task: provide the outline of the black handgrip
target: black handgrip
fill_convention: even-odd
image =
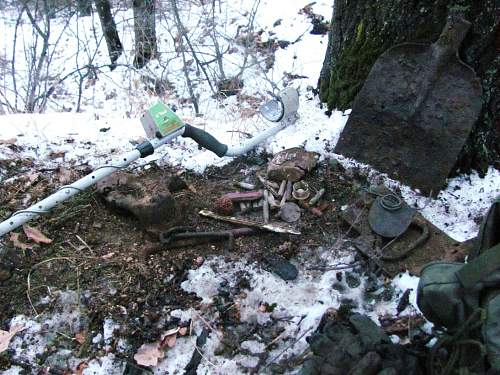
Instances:
[[[188,124],[185,124],[184,132],[182,136],[191,138],[201,146],[213,152],[218,156],[221,157],[225,155],[228,149],[228,146],[219,142],[216,138],[211,135],[203,130],[192,126]]]

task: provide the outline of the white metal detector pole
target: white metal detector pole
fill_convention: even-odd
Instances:
[[[139,145],[136,149],[125,154],[108,164],[97,168],[90,174],[69,185],[61,187],[58,191],[41,201],[26,209],[15,212],[10,218],[0,223],[0,237],[1,237],[32,219],[44,214],[48,214],[52,208],[91,186],[116,171],[126,167],[137,159],[153,154],[154,150],[179,136],[190,137],[201,146],[213,152],[220,157],[241,155],[252,149],[268,138],[274,135],[288,125],[295,122],[299,101],[297,89],[287,88],[281,92],[280,97],[267,103],[260,109],[265,118],[278,124],[268,129],[248,140],[242,145],[228,147],[203,130],[181,122],[182,127],[175,130],[161,138],[155,138]],[[143,124],[147,134],[155,134],[154,129],[147,124]]]
[[[143,155],[138,147],[112,161],[111,163],[97,168],[93,172],[86,176],[69,185],[61,187],[57,192],[26,209],[15,212],[10,218],[0,223],[0,237],[19,227],[28,221],[41,215],[49,213],[53,207],[79,193],[111,174],[127,166],[144,155]],[[163,138],[150,140],[149,143],[152,146],[153,150],[169,142],[173,139],[183,134],[185,128],[183,128]]]

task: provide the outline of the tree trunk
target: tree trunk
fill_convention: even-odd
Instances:
[[[77,0],[76,3],[78,12],[80,16],[89,16],[91,15],[92,7],[92,0]]]
[[[43,3],[47,10],[50,19],[54,19],[57,17],[57,13],[59,9],[60,4],[58,4],[56,0],[44,0]],[[36,2],[35,5],[38,6],[38,2]]]
[[[328,103],[328,110],[349,108],[377,58],[390,47],[403,42],[417,42],[430,44],[436,40],[445,24],[449,6],[463,7],[466,19],[472,22],[472,27],[461,47],[460,58],[474,69],[482,82],[484,103],[480,117],[457,161],[455,172],[477,169],[481,173],[485,173],[490,163],[500,167],[500,74],[500,0],[402,0],[398,1],[386,0],[335,0],[326,55],[318,83],[321,101]]]
[[[157,46],[155,24],[155,0],[133,0],[134,21],[135,43],[135,51],[134,66],[141,69],[145,64],[156,56],[157,50]]]
[[[116,62],[119,57],[123,51],[123,47],[118,34],[115,22],[112,15],[111,10],[111,5],[109,0],[95,0],[96,9],[100,19],[101,25],[108,49],[109,56],[111,61],[111,69],[113,70],[116,66]]]

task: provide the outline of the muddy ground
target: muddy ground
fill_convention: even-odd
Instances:
[[[203,260],[212,255],[222,255],[231,259],[246,259],[259,262],[264,268],[269,267],[267,259],[276,254],[292,259],[300,245],[328,246],[350,229],[340,217],[341,207],[353,201],[361,189],[367,186],[366,177],[352,171],[347,172],[337,163],[324,161],[305,178],[315,192],[323,187],[327,190],[324,198],[330,205],[319,218],[305,210],[299,226],[302,234],[298,236],[263,232],[258,234],[237,239],[232,249],[224,242],[172,249],[158,243],[157,231],[143,225],[135,218],[110,209],[94,189],[81,193],[48,215],[32,223],[54,242],[50,244],[34,244],[27,239],[21,229],[19,240],[30,248],[22,249],[10,240],[6,240],[9,256],[3,258],[4,279],[0,284],[2,299],[0,306],[1,329],[7,329],[10,319],[17,314],[39,315],[51,309],[50,303],[40,305],[37,301],[57,290],[74,290],[80,294],[80,303],[87,309],[86,337],[92,338],[91,332],[99,332],[105,318],[111,316],[120,325],[119,336],[126,337],[131,345],[125,356],[130,355],[130,365],[134,366],[132,356],[142,343],[158,340],[161,333],[155,327],[165,311],[199,306],[201,300],[179,288],[189,270],[198,267]],[[234,226],[197,215],[200,209],[213,209],[215,200],[223,193],[236,190],[234,183],[245,179],[254,181],[256,172],[264,169],[268,158],[264,155],[240,158],[221,168],[210,168],[202,176],[187,171],[151,165],[147,171],[136,171],[147,186],[167,184],[174,178],[184,180],[187,187],[173,194],[180,208],[175,223],[206,231],[229,229]],[[2,161],[6,179],[17,176],[15,180],[3,186],[0,195],[0,217],[4,218],[16,210],[49,194],[57,188],[89,172],[90,168],[84,165],[71,168],[38,169],[30,160]],[[81,343],[70,340],[61,340],[48,349],[47,356],[61,345],[72,350],[77,357],[91,357],[101,353],[93,353],[89,340]],[[0,370],[13,364],[7,352],[0,355]],[[39,366],[44,364],[43,356],[38,359]]]

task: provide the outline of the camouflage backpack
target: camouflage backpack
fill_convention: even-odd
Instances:
[[[446,328],[446,333],[436,342],[428,360],[428,373],[435,373],[432,367],[439,348],[446,348],[448,352],[448,362],[441,372],[443,374],[450,374],[458,368],[460,373],[467,373],[468,369],[490,367],[491,371],[500,371],[500,197],[498,197],[489,210],[481,225],[475,252],[470,257],[467,263],[433,262],[426,265],[422,270],[417,293],[417,304],[425,317],[436,325]],[[471,357],[475,363],[471,366]],[[487,362],[482,361],[486,355]]]

